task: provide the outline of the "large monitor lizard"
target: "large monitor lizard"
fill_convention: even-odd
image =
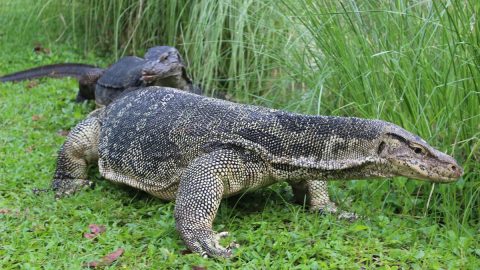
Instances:
[[[388,122],[350,117],[316,116],[297,114],[255,106],[240,104],[161,87],[148,87],[123,95],[109,105],[94,112],[71,131],[59,154],[52,187],[58,198],[69,195],[93,183],[87,179],[87,164],[98,163],[101,175],[111,181],[128,185],[145,191],[164,200],[175,200],[176,229],[190,250],[211,256],[231,256],[231,249],[220,246],[218,239],[226,233],[215,234],[211,227],[222,198],[256,189],[281,181],[287,181],[292,187],[296,197],[307,202],[312,210],[339,213],[334,203],[330,201],[326,185],[326,180],[341,180],[379,178],[398,176],[443,183],[455,181],[463,174],[463,170],[453,158],[433,148],[422,139],[398,126]]]
[[[37,67],[31,69],[10,74],[0,77],[0,82],[17,81],[27,80],[44,77],[62,78],[63,77],[74,77],[78,79],[79,83],[79,90],[76,99],[77,103],[89,99],[94,99],[99,108],[108,104],[125,90],[132,90],[138,87],[147,86],[162,86],[171,87],[200,94],[202,90],[197,86],[193,85],[191,80],[186,71],[185,65],[182,58],[179,53],[175,48],[167,46],[157,46],[149,49],[143,58],[132,56],[123,57],[117,62],[105,69],[98,68],[91,65],[73,63],[55,64]]]

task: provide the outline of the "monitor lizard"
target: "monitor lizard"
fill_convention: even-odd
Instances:
[[[230,257],[232,253],[230,247],[222,247],[219,243],[219,237],[226,236],[225,232],[217,234],[212,230],[212,224],[222,198],[264,187],[282,181],[288,181],[298,199],[305,200],[312,210],[341,213],[329,197],[326,184],[327,180],[367,179],[400,176],[442,183],[453,182],[463,175],[463,170],[453,158],[435,149],[419,137],[394,124],[385,121],[348,117],[320,116],[298,114],[211,98],[169,88],[147,87],[123,95],[106,107],[94,111],[71,131],[60,151],[52,185],[58,199],[93,184],[87,177],[87,164],[98,164],[101,175],[111,181],[128,185],[147,192],[162,199],[175,201],[175,211],[176,229],[191,251],[210,256]]]

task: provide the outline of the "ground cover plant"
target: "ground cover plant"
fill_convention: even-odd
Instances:
[[[357,212],[363,218],[352,223],[308,212],[303,206],[292,203],[292,194],[286,185],[278,185],[223,201],[213,228],[232,232],[224,243],[234,240],[241,245],[231,260],[212,260],[188,253],[174,229],[173,203],[166,203],[140,192],[108,183],[93,169],[90,175],[97,183],[96,189],[55,202],[52,192],[35,195],[33,189],[48,187],[54,171],[56,154],[68,131],[94,107],[93,103],[73,104],[77,87],[75,80],[44,79],[31,82],[0,84],[0,269],[81,269],[89,262],[102,262],[106,254],[120,255],[108,268],[141,269],[198,268],[289,269],[363,268],[404,269],[474,269],[480,267],[480,183],[480,88],[480,56],[478,20],[480,5],[477,1],[262,1],[114,1],[22,1],[0,1],[0,75],[39,65],[61,62],[81,62],[105,66],[124,54],[141,53],[150,45],[161,44],[176,46],[185,56],[194,79],[202,84],[210,96],[220,91],[237,101],[305,113],[379,118],[398,124],[419,135],[441,150],[456,157],[465,168],[465,174],[456,184],[438,185],[403,178],[369,181],[331,182],[329,186],[334,199],[344,208]]]

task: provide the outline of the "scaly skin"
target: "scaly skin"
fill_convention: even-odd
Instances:
[[[185,65],[182,58],[179,53],[175,48],[167,46],[157,46],[149,49],[143,58],[132,56],[128,56],[121,59],[105,70],[89,65],[72,63],[48,65],[34,68],[10,74],[0,77],[0,82],[17,81],[27,80],[36,78],[47,77],[59,78],[66,77],[74,77],[78,79],[79,83],[79,91],[76,98],[77,103],[90,99],[94,99],[99,108],[108,104],[117,97],[124,92],[134,90],[140,87],[151,86],[160,86],[171,87],[199,94],[201,94],[201,89],[197,86],[193,85],[191,80],[186,73]]]
[[[230,249],[219,246],[218,239],[226,233],[214,234],[212,224],[222,198],[270,185],[280,181],[288,181],[292,187],[296,199],[309,205],[312,210],[336,213],[346,218],[356,218],[347,213],[339,211],[329,197],[326,185],[326,180],[370,179],[400,175],[436,182],[453,182],[464,173],[454,159],[434,149],[420,138],[391,123],[350,117],[309,116],[253,106],[243,105],[166,88],[150,87],[124,95],[108,106],[93,113],[71,132],[60,152],[53,184],[57,197],[71,194],[82,187],[91,184],[86,178],[86,164],[98,161],[99,169],[102,176],[114,182],[121,183],[140,189],[165,200],[176,200],[175,209],[176,228],[190,250],[203,254],[226,257],[231,255]]]

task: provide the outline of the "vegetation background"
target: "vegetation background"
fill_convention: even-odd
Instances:
[[[84,262],[100,258],[118,248],[125,248],[125,253],[111,268],[140,269],[192,268],[297,269],[353,268],[358,269],[475,269],[480,267],[480,149],[480,57],[479,26],[480,2],[476,0],[424,1],[390,1],[356,0],[328,1],[304,0],[224,1],[202,0],[155,1],[143,0],[64,0],[0,0],[0,75],[40,65],[61,62],[80,62],[105,66],[124,55],[142,55],[147,48],[159,44],[176,46],[185,57],[194,80],[203,86],[208,96],[223,91],[233,100],[301,113],[379,118],[398,124],[419,135],[441,150],[457,158],[464,166],[465,174],[457,183],[441,185],[402,178],[368,181],[330,182],[332,196],[343,208],[352,210],[364,217],[360,221],[350,223],[308,212],[304,207],[291,203],[292,194],[285,185],[278,185],[222,203],[214,229],[230,231],[232,236],[224,242],[236,240],[241,246],[230,261],[207,259],[181,252],[185,248],[174,229],[173,203],[165,203],[137,191],[112,185],[92,171],[92,177],[98,182],[97,189],[54,202],[52,194],[33,195],[32,188],[48,186],[54,170],[56,153],[63,141],[65,132],[81,120],[93,107],[93,103],[73,104],[77,86],[74,80],[43,79],[39,81],[0,85],[0,269],[81,269]],[[92,223],[105,224],[107,231],[93,241],[82,237]]]

